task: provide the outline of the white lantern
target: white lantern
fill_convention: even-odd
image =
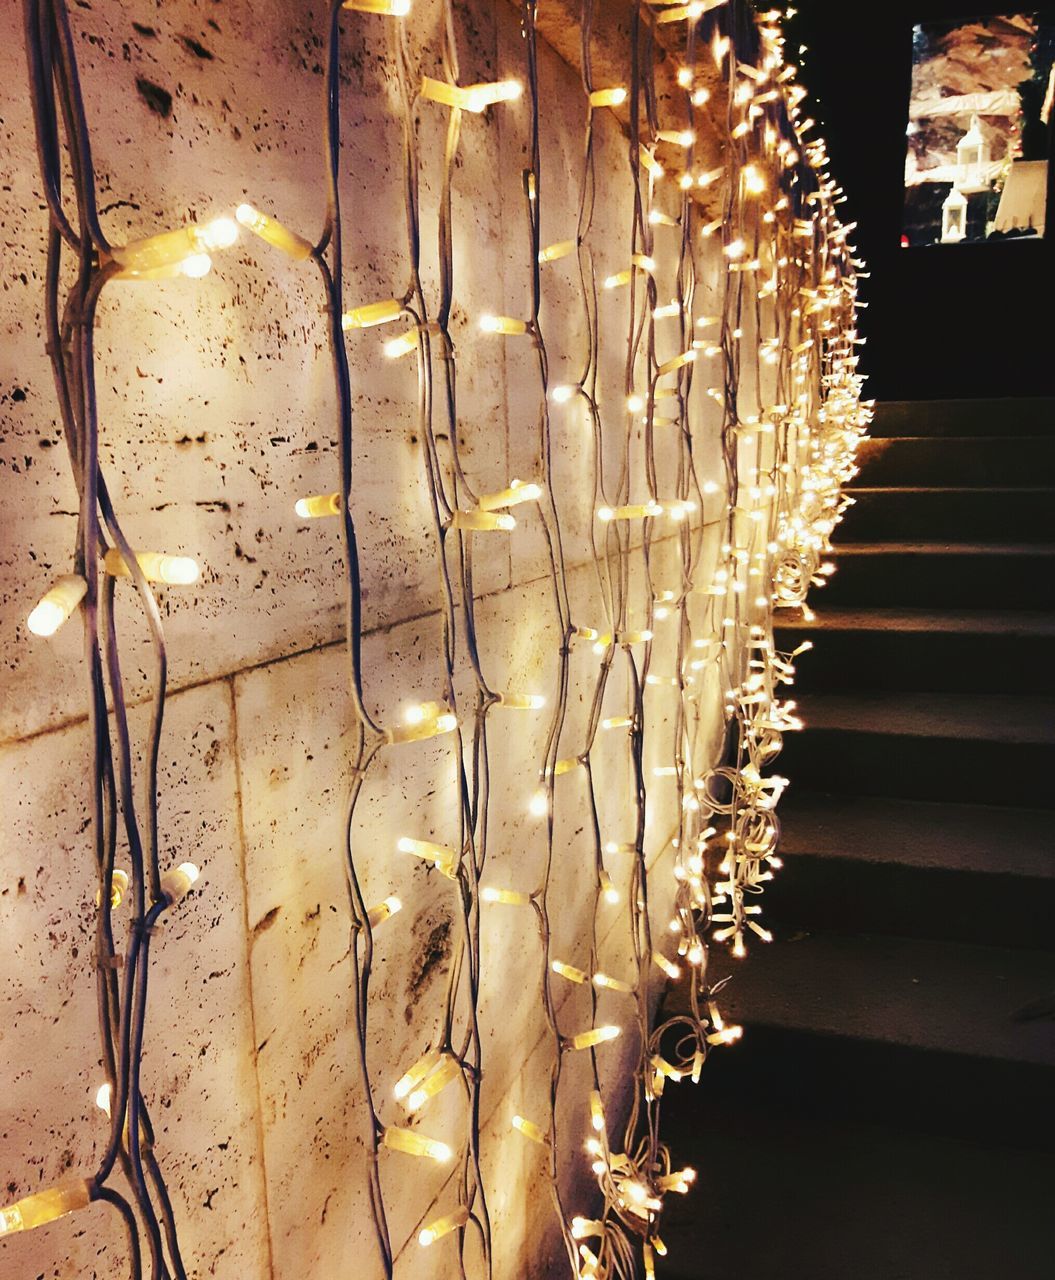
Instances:
[[[946,243],[956,243],[965,239],[968,201],[961,191],[954,187],[942,205],[942,229],[941,242]]]
[[[955,181],[955,188],[967,191],[980,191],[988,186],[986,171],[990,162],[990,146],[982,132],[978,115],[973,114],[968,132],[957,143],[957,175]]]

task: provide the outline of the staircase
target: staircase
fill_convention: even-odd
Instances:
[[[668,1089],[663,1103],[677,1158],[700,1167],[698,1191],[673,1207],[664,1277],[806,1280],[1048,1280],[1055,1247],[1055,626],[1055,400],[892,403],[880,406],[837,546],[837,574],[811,598],[817,621],[789,620],[778,633],[778,648],[791,650],[808,633],[816,650],[799,658],[796,692],[807,729],[789,736],[775,768],[792,780],[781,806],[785,868],[767,889],[764,911],[778,938],[772,947],[754,946],[723,996],[723,1008],[747,1029],[740,1045],[711,1055],[701,1085]],[[666,997],[668,1014],[684,1007],[686,995],[675,986]]]

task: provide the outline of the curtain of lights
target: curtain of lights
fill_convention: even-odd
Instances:
[[[286,227],[263,193],[226,216],[114,246],[100,228],[91,148],[66,0],[24,0],[30,83],[48,209],[45,335],[80,507],[70,566],[31,614],[29,629],[46,637],[80,611],[91,742],[91,826],[98,877],[96,935],[99,1026],[110,1137],[97,1168],[0,1210],[0,1236],[31,1228],[103,1200],[126,1226],[131,1276],[184,1280],[188,1273],[141,1083],[151,949],[158,926],[197,881],[194,865],[160,866],[156,769],[165,707],[166,649],[153,584],[188,585],[199,576],[195,560],[129,545],[101,467],[92,330],[101,294],[118,283],[200,275],[243,234],[259,254],[287,253],[312,275],[327,318],[340,461],[331,492],[300,497],[298,517],[337,520],[343,533],[348,677],[355,739],[341,857],[347,872],[354,1052],[346,1060],[371,1114],[365,1163],[376,1252],[363,1274],[394,1274],[388,1200],[411,1160],[447,1162],[454,1170],[417,1244],[444,1254],[438,1274],[491,1276],[495,1249],[481,1158],[480,1085],[488,1063],[479,1017],[482,977],[504,959],[481,946],[482,914],[529,912],[538,944],[523,990],[538,993],[548,1033],[549,1087],[508,1122],[544,1165],[571,1276],[624,1279],[655,1274],[665,1196],[690,1192],[694,1171],[673,1168],[660,1127],[663,1088],[699,1077],[709,1051],[741,1035],[723,1020],[709,953],[718,945],[739,960],[752,940],[770,941],[758,896],[779,865],[777,803],[788,781],[772,771],[785,732],[801,727],[782,689],[794,679],[793,657],[774,648],[774,610],[803,607],[808,585],[825,580],[824,556],[868,414],[856,371],[855,272],[822,142],[809,142],[775,13],[753,17],[741,3],[640,4],[634,11],[622,82],[599,82],[592,73],[595,0],[580,5],[582,90],[576,101],[542,100],[534,2],[521,4],[521,62],[489,83],[461,83],[458,14],[447,0],[442,46],[423,66],[409,0],[350,0],[332,5],[326,39],[324,143],[317,173],[328,203],[322,232]],[[378,722],[362,657],[363,597],[353,456],[353,332],[381,326],[377,358],[416,364],[416,418],[431,509],[445,678],[395,724]],[[522,344],[534,368],[534,403],[516,407],[534,431],[539,471],[496,492],[476,492],[459,457],[458,351],[451,330],[457,290],[452,186],[466,114],[501,113],[519,99],[527,134],[503,134],[504,161],[521,169],[522,216],[508,246],[530,281],[527,297],[474,319],[479,342]],[[399,298],[353,298],[341,257],[356,229],[341,215],[342,35],[360,21],[396,52],[408,279]],[[399,881],[416,859],[430,866],[458,924],[436,1038],[399,1079],[380,1078],[370,1055],[375,933],[400,929]],[[537,520],[546,550],[554,621],[551,688],[526,671],[522,687],[495,687],[479,642],[474,562],[496,540],[518,537],[518,520]],[[367,901],[357,854],[361,799],[386,752],[413,752],[434,738],[452,754],[454,834],[443,844],[407,831],[391,864],[391,895]],[[492,761],[521,716],[544,717],[548,729],[536,773],[523,780],[523,817],[544,829],[542,859],[523,861],[516,884],[490,874]],[[570,584],[554,482],[554,442],[573,424],[590,438],[593,560],[605,617],[581,618]],[[542,118],[551,110],[583,122],[576,218],[561,241],[543,242]],[[551,883],[563,851],[555,817],[573,806],[592,835],[592,860],[582,869],[594,920],[573,954],[555,953],[552,927],[564,904]],[[154,642],[153,716],[142,741],[129,731],[116,586],[129,578]],[[615,247],[597,231],[596,119],[610,108],[624,112],[632,218]],[[446,113],[446,142],[436,206],[438,289],[423,282],[420,128],[423,112]],[[673,854],[674,912],[662,936],[650,926],[648,820],[659,790],[678,819],[658,843]],[[578,348],[560,353],[576,380],[552,382],[542,303],[544,274],[563,259]],[[601,734],[626,754],[622,829],[604,831],[594,758]],[[624,388],[617,404],[599,393],[601,309],[625,313]],[[427,1103],[445,1089],[464,1096],[459,1143],[429,1137]],[[610,973],[598,917],[618,904],[631,945],[632,970]],[[664,976],[689,983],[691,1014],[654,1026],[650,999]],[[566,1121],[567,1058],[583,1054],[591,1080]],[[602,1059],[613,1040],[632,1044],[628,1077],[606,1082]],[[568,1023],[564,983],[588,990],[592,1018]],[[609,869],[614,856],[631,858],[630,891],[621,903]],[[657,92],[656,65],[675,59],[676,100]],[[112,912],[125,899],[133,917],[127,945],[118,947]],[[587,733],[569,730],[571,697],[588,703]],[[705,479],[699,459],[718,441],[723,473]],[[114,866],[118,846],[129,849],[130,871]],[[135,760],[146,761],[145,786],[134,786]],[[575,676],[581,656],[590,655],[590,680]],[[719,718],[726,729],[719,749],[709,728]],[[566,1177],[578,1164],[594,1181]],[[718,529],[716,557],[704,533]]]

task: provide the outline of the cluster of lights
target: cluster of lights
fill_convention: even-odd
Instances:
[[[551,957],[549,880],[525,888],[482,883],[478,822],[456,847],[407,834],[396,842],[405,864],[436,870],[462,912],[464,972],[450,1001],[473,1026],[479,992],[476,910],[507,907],[535,913],[543,941],[541,969],[554,1055],[588,1053],[594,1077],[582,1109],[586,1154],[598,1188],[592,1215],[560,1220],[575,1274],[585,1280],[630,1280],[638,1253],[647,1278],[667,1251],[658,1231],[665,1195],[689,1193],[695,1171],[673,1169],[655,1120],[666,1087],[698,1079],[709,1050],[736,1043],[742,1028],[724,1023],[707,970],[712,942],[742,957],[751,938],[769,941],[757,895],[779,864],[776,806],[788,781],[771,772],[785,733],[802,726],[782,688],[793,681],[795,656],[774,649],[773,610],[804,607],[807,588],[827,580],[830,537],[848,502],[842,492],[868,419],[856,368],[855,267],[822,140],[806,141],[794,68],[785,63],[777,13],[760,15],[758,55],[745,62],[722,25],[727,0],[648,1],[657,26],[685,25],[684,58],[677,74],[684,116],[657,128],[632,114],[627,167],[644,213],[603,282],[605,292],[629,288],[631,370],[621,419],[628,439],[642,428],[653,452],[656,426],[674,427],[659,448],[685,451],[675,494],[655,492],[654,467],[624,479],[610,497],[598,483],[599,568],[607,584],[605,630],[572,623],[562,561],[551,559],[562,628],[562,689],[572,644],[585,640],[599,659],[592,739],[557,756],[566,700],[514,689],[489,694],[476,721],[495,709],[553,715],[552,745],[523,800],[525,812],[545,822],[551,855],[557,777],[591,778],[593,734],[611,732],[639,767],[651,699],[681,700],[667,763],[655,766],[653,787],[674,787],[674,902],[666,938],[652,938],[643,894],[635,889],[624,906],[637,943],[635,970],[620,978],[603,970],[598,955]],[[452,1050],[451,1027],[384,1092],[370,1079],[366,1046],[372,935],[402,909],[394,893],[368,907],[353,875],[353,977],[365,1091],[375,1124],[370,1165],[372,1210],[383,1269],[391,1277],[393,1259],[378,1168],[380,1150],[444,1164],[460,1158],[459,1203],[423,1226],[417,1240],[423,1249],[476,1232],[488,1264],[491,1248],[475,1121],[457,1147],[385,1118],[388,1094],[413,1117],[451,1085],[461,1084],[475,1116],[482,1052],[478,1031]],[[433,346],[454,367],[446,307],[430,320],[416,275],[404,297],[366,301],[346,311],[324,256],[340,217],[314,243],[248,202],[227,215],[124,245],[80,245],[83,278],[100,282],[203,276],[244,229],[274,250],[322,266],[334,349],[351,333],[397,322],[410,326],[380,346],[387,358],[417,357],[420,395],[431,385]],[[41,1191],[0,1210],[0,1235],[28,1229],[101,1199],[129,1208],[107,1180],[117,1161],[147,1162],[170,1251],[176,1233],[152,1151],[140,1147],[146,1119],[137,1079],[142,1030],[130,1046],[118,1036],[112,1008],[103,1023],[111,1058],[96,1100],[111,1124],[110,1150],[95,1177]],[[107,503],[87,514],[73,572],[56,579],[28,617],[31,632],[49,637],[82,607],[99,656],[110,642],[97,622],[100,575],[129,579],[154,617],[153,583],[180,588],[199,581],[199,566],[188,556],[131,549]],[[146,971],[150,927],[194,887],[199,871],[189,862],[164,872],[140,853],[129,875],[105,855],[105,829],[97,822],[100,875],[97,908],[104,917],[131,898],[139,918],[123,966]],[[508,507],[523,506],[544,523],[551,549],[560,544],[546,447],[539,477],[449,503],[433,474],[437,543],[518,529]],[[381,750],[445,737],[460,759],[471,716],[460,714],[453,692],[410,707],[399,724],[374,724],[362,698],[357,634],[348,638],[359,733],[358,780]],[[538,236],[538,90],[533,7],[523,16],[535,167],[525,173],[532,271],[575,254],[594,264],[593,230],[582,219],[575,235],[544,246]],[[526,89],[519,78],[463,85],[425,75],[402,85],[411,139],[417,99],[472,116],[519,101]],[[694,61],[706,28],[731,117],[727,163],[697,173],[695,114],[715,92],[699,83]],[[636,1033],[631,1085],[639,1097],[621,1144],[609,1135],[597,1052]],[[555,980],[614,1000],[627,1011],[623,1020],[562,1029],[557,1023]],[[697,479],[688,445],[702,429],[701,393],[721,414],[725,484]],[[597,836],[594,912],[622,905],[605,858],[632,857],[646,882],[644,836],[602,843]],[[540,416],[548,440],[548,406],[581,401],[598,424],[597,356],[592,347],[580,382],[550,386],[541,358]],[[712,760],[699,729],[706,677],[714,676],[736,744],[730,761]],[[691,1012],[653,1029],[648,1022],[648,993],[657,973],[691,982]],[[346,470],[336,491],[295,500],[300,519],[340,517],[350,564],[356,555]],[[753,372],[760,413],[741,419],[726,394],[731,383],[748,381],[748,342],[737,318],[752,307],[760,317]],[[532,315],[481,314],[478,337],[525,337],[545,354],[536,296]],[[548,1115],[511,1117],[512,1129],[546,1152],[553,1178],[560,1144],[553,1090]],[[719,315],[695,314],[692,285],[698,253],[720,263],[722,303]],[[647,549],[658,538],[677,540],[683,572],[677,586],[652,583]],[[624,662],[635,691],[625,712],[600,716],[601,697],[615,661]],[[594,110],[627,106],[625,86],[587,86],[582,107],[591,162]],[[649,670],[658,626],[682,629],[677,670]],[[141,1168],[131,1191],[158,1257],[162,1234]],[[727,217],[701,222],[696,193],[721,181],[729,192]],[[630,609],[627,567],[643,538],[647,598],[637,613]],[[82,448],[98,436],[83,393],[64,402]],[[344,9],[395,18],[409,14],[409,0],[345,0]],[[94,762],[97,779],[128,753],[127,726],[118,715],[118,740]],[[704,561],[703,521],[720,520],[726,535],[717,564]],[[101,478],[75,461],[83,501],[94,508]],[[656,153],[676,147],[685,171],[672,180]],[[349,398],[343,344],[335,375],[341,404]],[[652,78],[635,46],[628,82]],[[644,831],[644,786],[627,815]],[[89,325],[97,288],[77,298]],[[66,29],[65,0],[46,0]],[[121,1010],[124,998],[114,979],[109,1002]],[[98,702],[102,677],[93,669],[91,695]],[[51,222],[62,231],[66,217],[56,205]],[[56,94],[72,92],[65,77],[56,76]],[[76,98],[64,118],[84,117]],[[357,606],[357,567],[348,587]]]

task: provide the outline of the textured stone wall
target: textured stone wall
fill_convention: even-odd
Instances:
[[[162,743],[160,804],[162,863],[197,862],[204,874],[155,942],[143,1081],[192,1276],[312,1280],[373,1273],[360,1132],[364,1118],[351,1059],[347,900],[340,844],[352,726],[342,637],[343,571],[336,522],[298,522],[293,499],[336,487],[336,434],[321,299],[313,272],[245,239],[204,278],[108,288],[97,331],[103,463],[132,544],[196,555],[204,571],[197,587],[160,590],[174,688]],[[77,621],[46,642],[27,635],[24,617],[55,574],[69,571],[77,508],[41,329],[45,218],[33,143],[17,5],[0,11],[2,292],[0,296],[0,629],[4,642],[0,751],[5,819],[0,826],[0,1069],[0,1167],[8,1200],[94,1165],[108,1128],[93,1100],[101,1075],[92,948],[95,872],[88,828],[86,690]],[[321,114],[324,8],[318,0],[83,1],[72,10],[107,233],[118,243],[254,201],[313,238],[323,217]],[[349,336],[356,413],[354,498],[364,565],[367,703],[383,722],[440,690],[438,591],[433,536],[414,417],[414,368],[382,360],[377,330]],[[524,103],[466,120],[453,197],[462,460],[479,490],[538,474],[531,351],[476,334],[481,311],[523,312],[529,276],[521,187],[528,122]],[[445,742],[389,752],[371,777],[356,824],[367,901],[398,891],[405,910],[378,934],[370,1037],[371,1069],[381,1097],[436,1030],[455,925],[436,876],[394,851],[397,836],[450,837],[452,756]],[[484,1162],[501,1276],[548,1276],[553,1217],[537,1149],[508,1128],[512,1112],[543,1115],[551,1056],[538,997],[538,942],[529,912],[484,916]],[[349,304],[402,294],[407,276],[399,130],[387,20],[349,13],[345,21],[343,182]],[[475,568],[484,662],[495,688],[552,686],[556,625],[541,523],[525,515],[515,533],[486,542]],[[536,876],[543,839],[523,818],[544,749],[543,717],[504,728],[497,710],[492,838],[494,882]],[[100,1205],[0,1246],[3,1276],[112,1277],[123,1274],[124,1243],[114,1214]],[[604,623],[588,541],[594,506],[586,426],[571,408],[556,411],[555,492],[579,621]],[[573,236],[582,141],[581,91],[575,74],[543,48],[543,102],[575,104],[544,116],[542,242]],[[412,1241],[450,1172],[386,1154],[383,1176],[400,1276],[450,1276],[452,1255]],[[558,805],[555,954],[582,959],[592,845],[577,803]],[[511,7],[473,0],[460,18],[463,83],[522,71],[522,46]],[[625,138],[602,114],[597,233],[614,247],[600,273],[624,267],[631,217]],[[555,383],[572,375],[582,351],[571,266],[547,271],[543,316]],[[422,201],[425,289],[435,288],[436,197],[446,111],[422,106]],[[135,730],[144,731],[150,662],[132,590],[118,592]],[[627,781],[626,751],[611,740],[594,752],[606,837],[617,840]],[[621,404],[626,303],[602,311],[602,396]],[[567,743],[581,737],[598,666],[587,645],[574,659]],[[416,0],[412,24],[425,69],[438,70],[439,12],[432,0]],[[600,939],[609,972],[630,970],[627,918],[613,907]],[[443,1097],[429,1106],[425,1131],[457,1142],[462,1119]],[[584,1062],[569,1061],[563,1096],[582,1107]],[[636,1047],[628,1038],[600,1054],[610,1079]],[[658,859],[675,819],[658,803],[651,811]],[[570,1019],[589,1023],[588,996],[569,987]],[[625,711],[625,686],[612,680],[605,714]],[[662,876],[652,894],[657,929],[666,925]],[[566,1169],[571,1208],[586,1162]],[[702,479],[717,473],[717,453],[699,460]],[[661,636],[653,669],[673,669]],[[579,1113],[562,1116],[570,1133],[586,1128]],[[625,891],[630,858],[613,868]]]

